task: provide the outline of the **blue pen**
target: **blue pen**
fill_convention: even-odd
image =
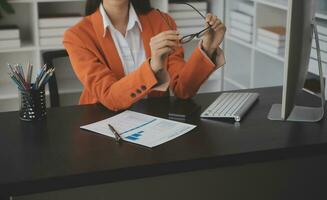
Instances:
[[[39,87],[46,85],[46,84],[49,80],[53,74],[55,70],[54,68],[52,69],[47,70],[45,74],[42,78],[41,81],[38,86]]]

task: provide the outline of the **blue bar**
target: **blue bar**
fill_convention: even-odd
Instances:
[[[131,136],[129,136],[125,138],[133,141],[135,141],[139,139],[139,138]]]
[[[132,134],[132,137],[140,137],[142,135],[138,133],[134,133],[136,134]]]

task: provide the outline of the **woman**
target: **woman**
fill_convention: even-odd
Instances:
[[[176,24],[170,16],[157,10],[151,8],[148,0],[88,0],[86,6],[86,17],[73,27],[66,31],[63,43],[69,54],[73,68],[77,76],[84,86],[80,99],[80,104],[100,103],[114,111],[125,109],[144,97],[159,97],[167,95],[169,86],[175,96],[184,99],[194,96],[202,84],[216,69],[224,64],[224,56],[219,46],[224,38],[225,27],[219,19],[211,14],[206,15],[205,25],[212,27],[205,34],[203,38],[187,62],[184,61],[183,49],[179,41],[181,37],[176,29]]]

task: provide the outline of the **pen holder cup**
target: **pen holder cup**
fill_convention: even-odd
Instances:
[[[43,87],[36,90],[30,89],[32,90],[26,91],[20,91],[20,102],[21,100],[19,115],[20,119],[24,121],[32,121],[41,120],[45,118],[46,116],[46,101],[45,88]]]

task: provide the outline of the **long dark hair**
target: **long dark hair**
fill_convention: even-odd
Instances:
[[[152,9],[150,2],[150,0],[130,0],[132,3],[135,9],[138,14],[144,14],[148,12]],[[93,14],[99,7],[102,2],[102,0],[87,0],[86,2],[85,15],[87,16]]]

